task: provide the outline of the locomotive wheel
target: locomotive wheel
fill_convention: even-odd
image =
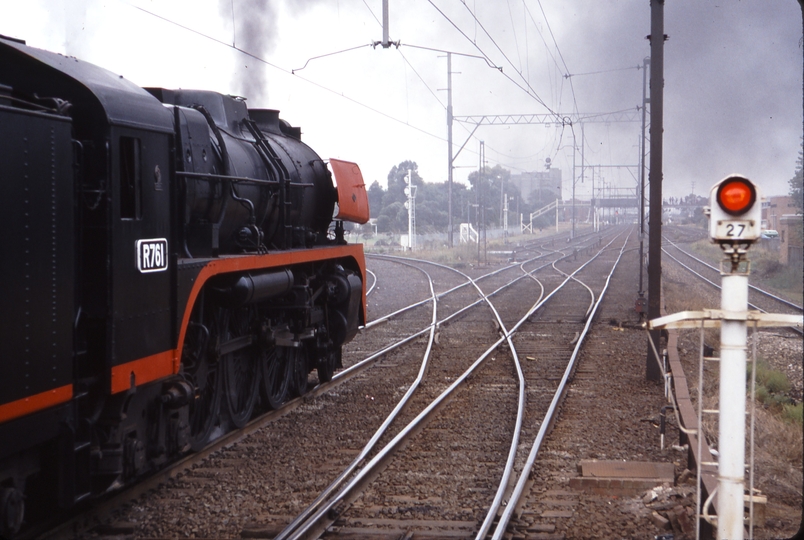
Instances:
[[[332,351],[318,358],[316,367],[319,381],[319,383],[325,383],[330,381],[335,371],[340,364],[340,351]]]
[[[185,377],[195,390],[191,401],[189,413],[191,448],[196,451],[202,449],[207,443],[219,416],[221,397],[221,383],[218,370],[219,364],[216,357],[212,353],[210,345],[214,340],[214,336],[210,336],[209,332],[205,326],[195,324],[188,328],[183,349],[182,360]]]
[[[220,320],[222,327],[220,331],[220,346],[222,350],[220,362],[223,368],[223,379],[227,405],[231,420],[236,427],[241,428],[248,422],[254,409],[258,392],[259,378],[259,359],[256,349],[253,345],[241,346],[230,352],[224,352],[228,346],[238,347],[237,340],[249,336],[253,327],[253,312],[247,308],[225,311]]]
[[[302,396],[307,393],[309,371],[307,360],[308,356],[306,348],[303,346],[298,347],[288,348],[290,353],[291,389],[296,396]]]
[[[23,494],[18,490],[14,488],[0,488],[0,534],[5,538],[10,538],[19,531],[23,521],[25,507]]]
[[[290,367],[290,358],[287,352],[288,348],[284,347],[272,347],[261,352],[262,382],[262,396],[265,402],[273,409],[278,409],[288,400],[292,373]]]

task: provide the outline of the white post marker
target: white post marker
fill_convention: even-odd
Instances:
[[[746,377],[746,351],[747,331],[745,318],[740,319],[740,314],[745,314],[747,307],[748,279],[746,275],[724,275],[722,279],[722,290],[721,307],[726,317],[734,316],[734,320],[725,317],[721,324],[719,403],[720,403],[718,481],[718,539],[739,540],[743,539],[745,445]]]
[[[721,264],[722,286],[721,307],[722,311],[719,392],[719,438],[717,539],[722,540],[742,540],[744,535],[745,420],[746,410],[746,357],[748,302],[748,278],[750,268],[746,255],[751,244],[760,238],[761,226],[761,207],[759,194],[753,183],[745,177],[732,175],[715,185],[710,192],[710,236],[712,241],[719,244],[727,258]]]

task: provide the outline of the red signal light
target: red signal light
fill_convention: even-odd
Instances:
[[[719,186],[716,197],[718,204],[723,211],[734,216],[740,215],[748,211],[752,207],[756,200],[756,190],[753,184],[747,179],[740,177],[733,177],[728,179]]]

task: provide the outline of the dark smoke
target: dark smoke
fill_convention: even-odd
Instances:
[[[257,104],[265,105],[268,99],[269,67],[258,59],[268,59],[275,49],[279,33],[279,20],[280,6],[285,7],[287,13],[294,17],[302,17],[308,9],[314,6],[318,0],[244,0],[220,0],[219,9],[220,15],[228,20],[233,20],[234,28],[233,38],[235,47],[247,53],[238,56],[239,65],[236,70],[233,90],[247,98],[252,106]]]
[[[233,90],[240,93],[252,103],[265,103],[268,97],[268,89],[267,66],[256,58],[266,58],[273,50],[276,43],[277,32],[277,0],[220,0],[219,8],[222,16],[233,21],[234,29],[233,36],[234,46],[252,55],[238,55],[237,60],[240,65],[236,68]]]

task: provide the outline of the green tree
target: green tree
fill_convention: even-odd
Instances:
[[[417,187],[416,198],[416,227],[418,233],[446,232],[449,221],[449,188],[447,182],[435,183],[428,183],[419,175],[416,161],[406,160],[392,167],[388,175],[388,190],[384,189],[377,181],[373,182],[368,190],[370,208],[372,217],[377,219],[377,229],[379,233],[398,232],[407,232],[408,224],[407,209],[403,206],[407,198],[404,191],[406,184],[405,179],[410,169],[413,185]],[[453,186],[453,223],[456,231],[459,223],[467,221],[467,201],[474,201],[474,197],[463,183],[455,182]],[[499,201],[499,184],[494,177],[491,189],[496,185],[497,201]],[[518,197],[518,192],[506,183],[506,193],[515,193]]]
[[[510,178],[510,171],[499,165],[495,165],[494,167],[486,168],[482,176],[479,171],[475,171],[469,174],[468,179],[471,185],[472,196],[476,199],[470,204],[478,204],[478,194],[482,197],[483,201],[481,206],[485,208],[485,222],[488,226],[492,224],[502,224],[501,207],[503,192],[510,190],[508,182]]]
[[[384,205],[382,204],[385,191],[376,179],[370,186],[367,193],[369,201],[370,213],[371,217],[374,218],[378,217]]]
[[[385,206],[384,206],[378,218],[378,232],[398,232],[407,229],[407,212],[402,202],[397,201]],[[404,213],[404,219],[400,221],[399,216]]]

